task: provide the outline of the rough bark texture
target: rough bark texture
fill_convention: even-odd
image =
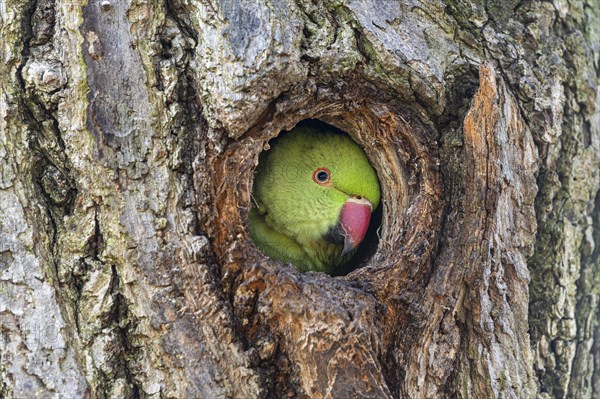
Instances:
[[[600,398],[600,10],[594,1],[372,0],[88,0],[0,0],[0,397],[113,398]],[[382,227],[361,267],[343,278],[298,271],[263,256],[249,241],[246,226],[254,167],[268,140],[306,118],[320,119],[349,133],[364,149],[377,170],[383,189]]]

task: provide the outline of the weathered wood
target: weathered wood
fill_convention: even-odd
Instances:
[[[535,1],[530,2],[325,0],[188,0],[146,1],[0,0],[0,353],[0,397],[397,398],[600,398],[600,119],[599,70],[600,12],[593,2]],[[383,191],[381,228],[360,268],[341,278],[297,271],[265,257],[249,241],[246,226],[254,168],[269,139],[306,118],[318,118],[349,133],[363,147],[377,171]]]

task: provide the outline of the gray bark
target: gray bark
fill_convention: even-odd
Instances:
[[[0,0],[0,398],[97,398],[600,398],[600,10],[593,1],[552,1],[250,0],[80,1],[58,0]],[[383,190],[382,226],[374,254],[349,275],[340,277],[298,272],[262,255],[249,240],[246,227],[254,167],[268,140],[306,118],[317,118],[343,129],[362,145],[377,171]]]

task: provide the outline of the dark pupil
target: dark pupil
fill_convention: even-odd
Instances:
[[[328,175],[327,172],[323,171],[319,171],[317,175],[317,179],[321,182],[323,182],[327,180],[328,179]]]

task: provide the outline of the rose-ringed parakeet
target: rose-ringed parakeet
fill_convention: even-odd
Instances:
[[[378,206],[380,199],[380,189],[376,173],[370,164],[362,148],[346,135],[320,125],[302,124],[287,132],[282,133],[272,145],[272,149],[262,154],[255,174],[253,190],[253,207],[249,213],[249,229],[252,240],[266,255],[284,262],[291,262],[299,271],[317,271],[332,273],[347,263],[364,237],[369,225],[371,214]]]

